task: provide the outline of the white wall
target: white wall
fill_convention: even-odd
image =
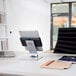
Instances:
[[[50,3],[57,3],[62,2],[62,0],[46,0]]]
[[[47,1],[43,0],[6,0],[6,4],[7,20],[8,30],[9,46],[9,50],[17,51],[21,51],[26,49],[21,45],[19,38],[20,37],[19,32],[21,30],[26,30],[24,31],[29,30],[38,30],[41,38],[42,40],[43,45],[43,49],[46,50],[50,49],[50,5]],[[10,31],[12,31],[12,32],[10,35]]]

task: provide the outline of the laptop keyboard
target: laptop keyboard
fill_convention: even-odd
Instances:
[[[76,56],[62,56],[59,60],[67,61],[76,62]]]

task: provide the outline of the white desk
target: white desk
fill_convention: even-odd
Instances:
[[[43,54],[44,58],[41,59],[37,61],[34,61],[26,60],[25,56],[26,58],[25,53],[21,53],[19,52],[17,53],[16,51],[16,57],[14,58],[0,58],[0,74],[4,74],[4,76],[14,76],[12,75],[18,76],[16,75],[21,76],[76,76],[76,64],[74,64],[71,66],[72,67],[66,70],[63,70],[49,69],[40,68],[41,64],[43,64],[45,61],[50,60],[57,59],[61,56],[53,54],[52,55],[50,54],[51,55],[47,54]],[[10,75],[5,75],[8,74]]]

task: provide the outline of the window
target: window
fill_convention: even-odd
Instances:
[[[63,3],[51,4],[51,35],[50,40],[51,38],[50,42],[51,40],[51,48],[49,49],[54,49],[57,41],[58,29],[58,28],[63,27],[61,28],[70,27],[76,27],[76,9],[75,11],[76,7],[76,3],[69,2],[71,3]]]
[[[64,12],[68,13],[69,9],[68,11],[69,7],[68,4],[52,4],[52,13],[66,13]],[[63,7],[63,11],[62,9]]]

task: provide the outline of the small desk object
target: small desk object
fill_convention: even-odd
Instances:
[[[0,57],[15,57],[15,55],[14,51],[0,51]]]

